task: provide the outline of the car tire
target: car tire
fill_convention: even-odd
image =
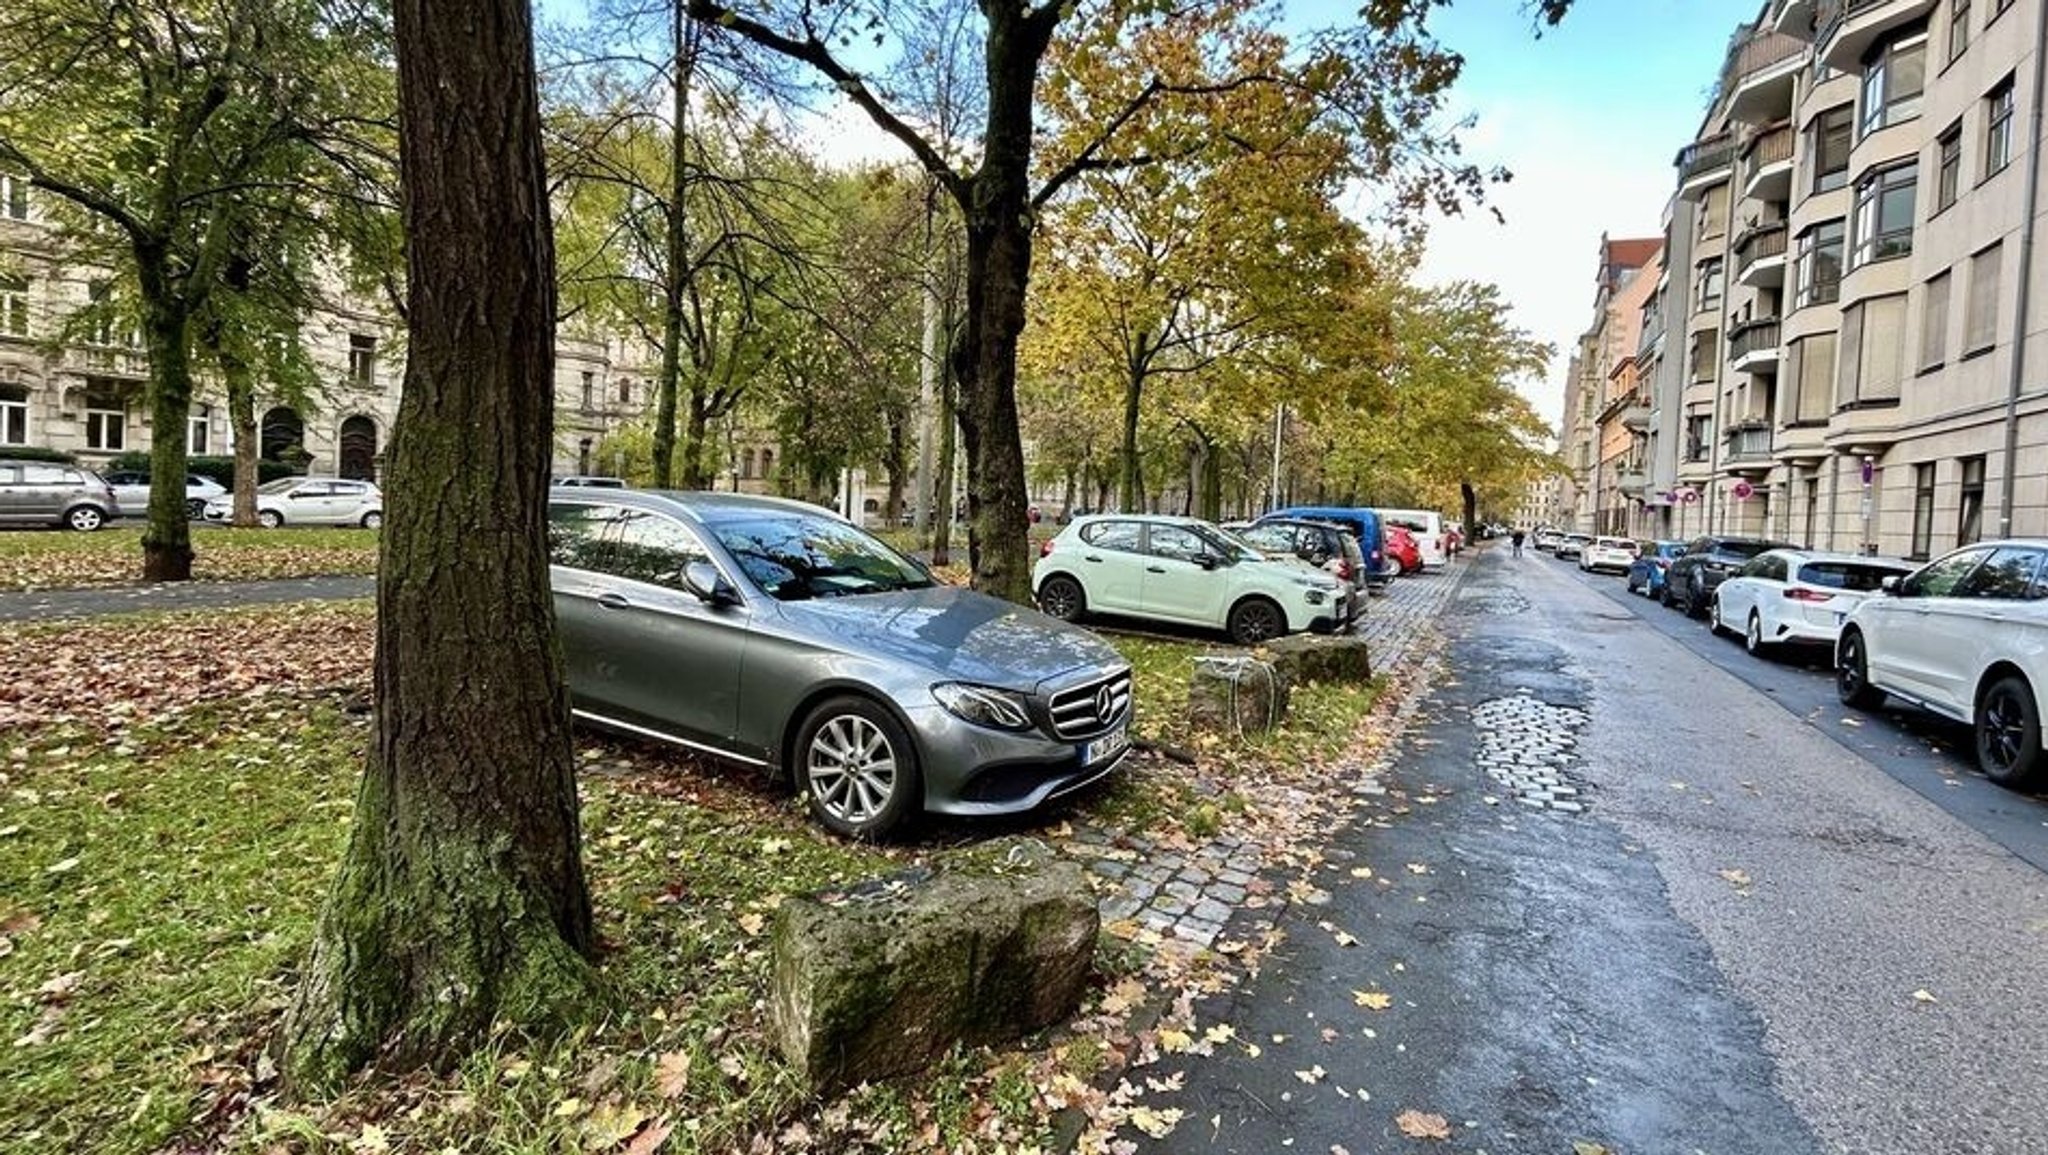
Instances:
[[[359,526],[366,529],[375,530],[381,528],[382,518],[381,510],[371,510],[362,515]]]
[[[187,503],[187,510],[188,520],[204,520],[205,499],[189,499]]]
[[[1702,592],[1698,587],[1698,583],[1695,579],[1689,583],[1687,591],[1683,601],[1683,607],[1688,618],[1696,620],[1706,619],[1708,607],[1703,601]]]
[[[1867,645],[1858,629],[1843,632],[1837,651],[1836,676],[1838,698],[1845,706],[1872,711],[1882,705],[1886,694],[1871,685],[1868,678]]]
[[[1979,767],[1986,776],[2001,786],[2018,790],[2038,789],[2044,779],[2040,717],[2032,688],[2020,675],[2008,675],[1988,686],[1977,704],[1974,734]]]
[[[810,812],[819,823],[840,836],[860,840],[876,840],[898,828],[922,803],[922,786],[915,747],[907,731],[888,710],[866,697],[843,695],[824,700],[804,718],[793,746],[795,775]]]
[[[1046,578],[1041,584],[1037,597],[1038,608],[1049,616],[1062,621],[1072,622],[1078,620],[1086,611],[1085,592],[1076,580],[1063,574],[1056,574]]]
[[[1286,618],[1280,607],[1268,598],[1254,596],[1243,599],[1230,609],[1226,622],[1228,634],[1238,645],[1253,646],[1286,634]]]
[[[66,511],[63,518],[63,523],[66,528],[78,532],[94,532],[104,527],[107,519],[104,511],[97,506],[87,505],[78,505]]]
[[[1745,649],[1751,656],[1761,658],[1769,657],[1775,649],[1774,645],[1764,639],[1760,615],[1753,610],[1748,617],[1743,637]]]
[[[272,510],[262,510],[257,513],[257,521],[262,528],[271,529],[280,528],[284,523],[284,518],[279,512]]]

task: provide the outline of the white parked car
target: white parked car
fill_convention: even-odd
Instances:
[[[1567,559],[1578,560],[1582,555],[1583,549],[1594,540],[1593,535],[1571,532],[1560,535],[1555,541],[1553,552],[1559,560]]]
[[[1444,522],[1440,514],[1425,510],[1379,509],[1377,513],[1385,524],[1400,526],[1409,530],[1415,539],[1424,570],[1439,569],[1448,564],[1450,555],[1447,547]]]
[[[1068,622],[1087,614],[1117,615],[1225,630],[1239,644],[1254,644],[1291,632],[1335,630],[1343,622],[1351,591],[1336,577],[1295,560],[1269,559],[1259,550],[1210,523],[1188,518],[1111,514],[1079,517],[1046,543],[1033,571],[1033,589],[1041,611]]]
[[[1884,594],[1865,599],[1848,615],[1835,650],[1838,695],[1846,705],[1872,709],[1890,695],[1973,726],[1978,766],[1995,782],[2020,790],[2048,785],[2048,762],[2043,759],[2041,721],[2048,704],[2048,575],[2042,572],[2048,539],[1985,542],[1952,552],[1895,581],[1886,581]]]
[[[382,524],[382,492],[372,483],[331,478],[293,477],[275,480],[258,487],[256,494],[257,520],[263,527],[272,528],[288,525],[337,525],[376,528]],[[232,497],[228,495],[209,499],[203,511],[205,521],[226,522],[232,519]]]
[[[1740,633],[1749,652],[1758,656],[1784,644],[1835,644],[1846,616],[1862,601],[1879,593],[1884,579],[1902,577],[1913,571],[1913,563],[1895,559],[1776,548],[1758,555],[1716,588],[1710,624],[1717,633]]]
[[[123,471],[106,475],[106,481],[114,491],[121,517],[147,518],[151,486],[150,474],[138,471]],[[202,517],[205,505],[211,499],[227,493],[227,489],[211,478],[194,474],[186,477],[186,506],[189,517],[196,519]]]
[[[1582,547],[1579,556],[1579,568],[1587,573],[1608,570],[1618,573],[1625,573],[1641,554],[1637,543],[1631,539],[1617,537],[1601,536],[1594,538]]]

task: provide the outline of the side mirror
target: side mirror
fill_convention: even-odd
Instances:
[[[1206,553],[1201,553],[1193,556],[1190,560],[1205,570],[1215,570],[1219,564],[1219,559],[1214,555]]]
[[[686,590],[707,604],[716,605],[738,604],[740,600],[738,593],[713,564],[707,561],[693,561],[686,565],[683,572],[683,582]]]
[[[1894,597],[1905,596],[1902,591],[1900,575],[1893,575],[1882,578],[1879,587],[1885,595]]]

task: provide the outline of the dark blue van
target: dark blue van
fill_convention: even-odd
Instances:
[[[1366,508],[1310,506],[1297,506],[1270,511],[1261,515],[1259,521],[1284,518],[1317,520],[1337,524],[1357,535],[1366,562],[1367,586],[1370,592],[1383,593],[1392,576],[1386,557],[1381,519],[1374,510]]]

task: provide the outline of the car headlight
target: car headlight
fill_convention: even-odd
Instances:
[[[1029,729],[1033,724],[1020,696],[1009,691],[963,683],[940,683],[933,686],[931,691],[936,701],[954,715],[969,722],[995,729],[1015,731]]]

